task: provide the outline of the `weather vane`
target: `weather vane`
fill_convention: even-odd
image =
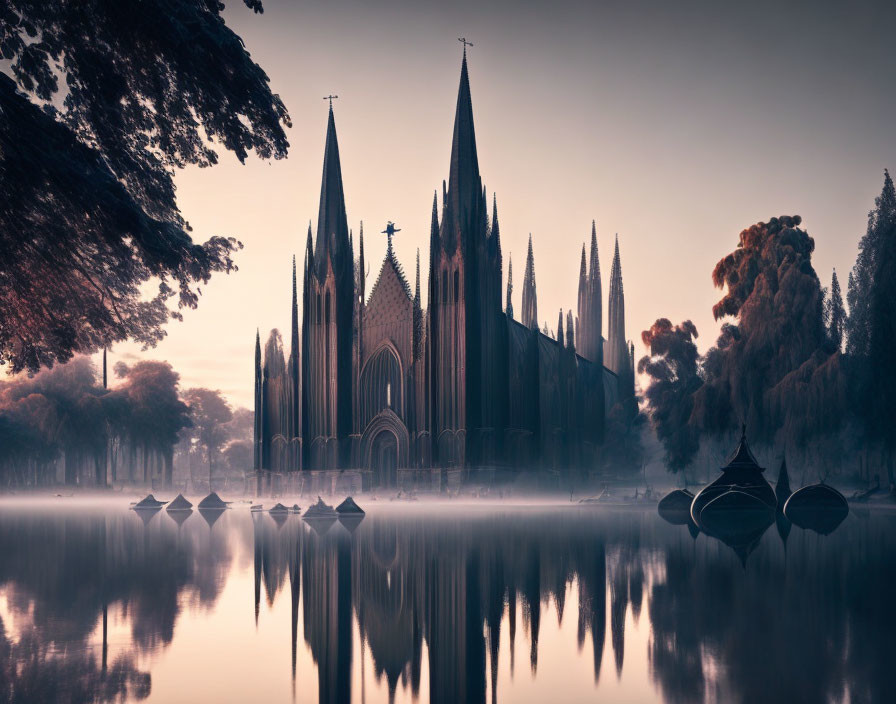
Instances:
[[[466,51],[466,47],[468,46],[472,47],[473,43],[469,41],[464,37],[460,38],[458,38],[458,42],[459,40],[464,46],[464,52]]]
[[[334,99],[338,99],[339,95],[329,95],[322,98],[329,101],[329,105],[331,111],[332,109],[332,100]]]
[[[392,236],[397,232],[401,232],[400,228],[396,228],[394,222],[388,220],[386,227],[386,229],[381,232],[387,234],[388,242],[388,251],[391,252],[392,250]]]

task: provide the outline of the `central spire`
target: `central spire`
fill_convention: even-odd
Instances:
[[[464,52],[462,63],[454,126],[445,216],[443,224],[443,240],[449,252],[456,246],[459,233],[465,225],[476,225],[474,218],[478,215],[482,191],[477,152],[466,53]]]
[[[333,262],[334,271],[338,274],[342,273],[346,261],[352,261],[348,243],[348,230],[340,160],[333,110],[331,103],[328,118],[319,211],[314,255],[317,275],[321,281],[326,274],[327,256],[328,252]]]

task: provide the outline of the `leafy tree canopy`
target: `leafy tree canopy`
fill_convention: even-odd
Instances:
[[[224,4],[213,0],[143,0],[137,3],[96,0],[9,0],[0,6],[0,58],[9,65],[8,75],[0,74],[0,363],[7,363],[12,371],[31,370],[129,338],[151,346],[163,338],[166,320],[181,315],[166,304],[175,295],[179,308],[197,306],[200,287],[213,273],[235,269],[231,254],[242,245],[231,237],[213,237],[203,244],[194,243],[176,203],[173,172],[187,165],[215,165],[220,145],[243,162],[251,150],[262,158],[284,158],[289,147],[283,128],[291,123],[284,104],[270,89],[268,78],[221,17]],[[153,280],[158,285],[155,295],[145,300],[140,292]],[[243,0],[250,9],[261,12],[260,0]]]

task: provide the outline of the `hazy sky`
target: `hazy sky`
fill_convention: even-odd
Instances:
[[[558,309],[575,305],[580,248],[596,219],[606,302],[614,233],[619,234],[626,299],[626,329],[641,357],[640,332],[661,316],[695,321],[704,351],[719,330],[710,309],[719,296],[709,279],[714,263],[736,246],[738,233],[750,224],[782,214],[799,214],[816,242],[815,266],[825,286],[835,266],[844,285],[885,167],[896,168],[896,44],[896,3],[888,2],[590,2],[410,2],[265,0],[265,14],[253,15],[237,0],[228,0],[226,19],[268,75],[293,116],[288,160],[240,164],[229,154],[214,169],[188,169],[177,176],[179,204],[197,239],[230,234],[244,242],[237,274],[216,277],[204,290],[199,309],[170,325],[168,338],[156,349],[136,355],[169,360],[182,375],[182,385],[219,387],[233,402],[251,406],[254,330],[288,329],[292,253],[303,257],[306,226],[317,214],[327,110],[323,96],[333,92],[349,223],[357,235],[360,220],[366,223],[365,247],[374,279],[385,251],[384,223],[393,219],[402,230],[395,240],[397,255],[411,275],[418,246],[426,269],[432,191],[447,177],[461,54],[457,36],[470,38],[469,65],[480,168],[489,193],[497,192],[505,267],[513,254],[518,311],[527,237],[533,233],[540,317],[555,327]],[[135,346],[119,345],[112,360],[135,354]]]

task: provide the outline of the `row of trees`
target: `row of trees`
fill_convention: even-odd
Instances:
[[[178,375],[167,362],[141,361],[130,365],[120,362],[114,367],[118,382],[107,389],[105,369],[101,376],[89,357],[77,357],[70,362],[44,370],[31,377],[22,375],[0,383],[0,483],[7,485],[34,486],[60,483],[105,486],[110,483],[161,481],[167,485],[177,481],[209,477],[216,471],[236,470],[243,473],[251,467],[252,413],[244,408],[233,411],[220,392],[199,387],[180,392]]]
[[[676,325],[662,317],[641,335],[649,353],[639,361],[638,370],[650,379],[645,391],[646,407],[664,449],[666,466],[675,473],[690,467],[702,451],[706,460],[719,458],[743,421],[747,425],[751,441],[787,455],[788,460],[823,477],[847,469],[868,480],[885,472],[891,486],[894,478],[896,391],[896,192],[890,174],[885,171],[883,188],[872,209],[855,267],[849,277],[846,312],[836,271],[829,289],[823,288],[811,262],[815,244],[796,215],[775,218],[742,231],[738,247],[715,265],[712,282],[726,293],[713,308],[715,319],[727,319],[714,346],[701,356],[696,347],[698,331],[690,320]]]

